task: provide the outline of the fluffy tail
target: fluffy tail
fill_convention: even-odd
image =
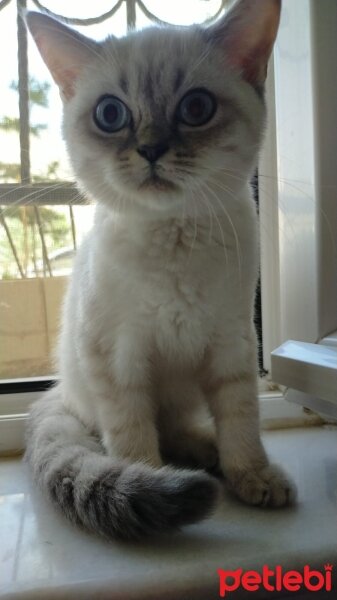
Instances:
[[[28,427],[26,456],[38,485],[72,522],[109,538],[135,538],[172,529],[201,520],[210,512],[216,501],[218,493],[218,482],[201,471],[176,470],[170,467],[155,469],[140,463],[130,463],[116,460],[105,455],[99,441],[90,434],[84,425],[65,408],[59,399],[58,389],[54,388],[33,406]]]

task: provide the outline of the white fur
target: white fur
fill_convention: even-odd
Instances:
[[[161,467],[164,452],[183,458],[184,450],[205,465],[211,460],[215,427],[220,463],[235,491],[247,502],[283,504],[291,497],[291,485],[270,466],[259,437],[256,380],[256,342],[253,322],[254,300],[259,261],[257,217],[249,183],[256,164],[266,111],[259,93],[229,66],[220,44],[209,44],[199,27],[187,29],[150,29],[121,40],[111,39],[88,51],[88,64],[81,70],[71,91],[68,79],[63,130],[76,176],[85,192],[98,201],[95,224],[79,251],[65,304],[59,352],[60,390],[63,404],[91,431],[97,432],[108,456]],[[201,87],[209,89],[220,102],[212,121],[198,128],[198,141],[193,131],[180,123],[180,139],[171,131],[177,104],[188,90]],[[103,93],[119,97],[132,111],[136,140],[133,148],[126,130],[110,136],[99,131],[92,119],[92,108]],[[174,191],[151,185],[145,189],[141,186],[151,167],[137,152],[137,144],[158,142],[158,136],[171,136],[170,149],[157,163],[157,171],[164,179],[179,185]],[[186,74],[178,90],[171,91],[177,66]],[[210,429],[193,416],[203,411],[212,416]],[[128,92],[121,90],[120,80],[123,73],[128,76]],[[187,165],[177,159],[180,151],[191,153]],[[147,96],[150,83],[153,87],[153,97]],[[209,126],[214,133],[207,137]]]

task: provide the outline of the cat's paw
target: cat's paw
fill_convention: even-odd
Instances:
[[[249,504],[266,507],[266,506],[277,507],[293,504],[296,499],[296,488],[288,476],[277,465],[268,465],[257,471],[252,470],[239,473],[232,473],[229,479],[231,488],[240,499]]]

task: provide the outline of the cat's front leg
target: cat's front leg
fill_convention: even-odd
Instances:
[[[242,354],[242,360],[238,360],[228,368],[228,358],[231,349],[225,346],[216,348],[207,367],[207,376],[204,380],[204,389],[209,406],[215,421],[221,467],[230,487],[241,499],[249,504],[267,506],[283,506],[294,501],[296,494],[295,487],[282,470],[277,466],[270,464],[260,438],[257,389],[257,375],[255,367],[255,352],[253,347],[250,352]],[[254,340],[249,343],[254,345]]]
[[[146,389],[140,387],[130,388],[115,386],[111,390],[111,396],[102,400],[99,411],[99,418],[103,444],[108,454],[117,458],[129,460],[131,462],[142,462],[154,467],[162,467],[162,461],[159,450],[159,445],[154,412],[150,395]]]
[[[94,346],[94,352],[88,355],[88,345],[86,349],[86,374],[95,397],[95,401],[102,442],[106,451],[110,456],[135,462],[142,462],[155,467],[162,466],[156,420],[156,408],[154,404],[150,379],[148,355],[148,345],[141,335],[136,336],[132,331],[126,331],[118,336],[112,352],[97,354],[97,345]]]

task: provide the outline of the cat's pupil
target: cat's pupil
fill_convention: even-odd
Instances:
[[[103,114],[104,120],[108,123],[112,123],[117,119],[118,113],[116,106],[112,104],[108,104],[105,108]]]
[[[196,119],[199,117],[201,117],[205,109],[205,105],[202,99],[200,98],[194,98],[189,102],[188,107],[188,111],[193,118]]]

